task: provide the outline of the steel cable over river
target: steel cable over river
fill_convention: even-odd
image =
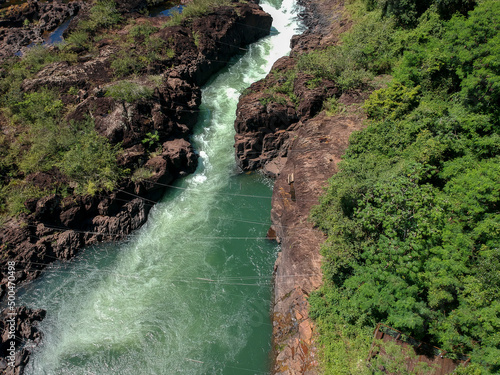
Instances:
[[[291,35],[298,33],[297,6],[293,0],[275,1],[263,1],[262,8],[273,16],[274,33],[249,47],[247,52],[219,74],[204,88],[200,119],[194,134],[195,146],[201,155],[197,172],[177,182],[178,189],[170,189],[162,201],[153,208],[146,224],[125,242],[90,247],[72,262],[54,265],[38,280],[29,285],[19,296],[20,302],[34,308],[44,308],[49,312],[40,327],[44,335],[43,343],[34,352],[25,373],[34,375],[119,374],[265,374],[269,372],[272,328],[270,322],[271,286],[267,281],[271,276],[277,250],[276,245],[265,239],[266,226],[261,224],[269,221],[270,199],[254,199],[254,196],[271,196],[272,182],[257,174],[241,175],[236,173],[233,147],[235,111],[239,96],[251,83],[264,77],[278,58],[288,53]]]

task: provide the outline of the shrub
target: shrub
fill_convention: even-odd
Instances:
[[[110,0],[99,0],[90,10],[90,15],[88,19],[84,20],[79,23],[78,28],[83,31],[91,33],[95,33],[96,30],[100,28],[108,28],[115,25],[121,21],[121,17],[118,11],[114,2]]]
[[[4,200],[7,202],[4,208],[0,210],[0,211],[4,211],[10,216],[16,216],[23,212],[27,212],[24,202],[29,199],[34,198],[40,198],[47,194],[47,192],[19,180],[14,180],[0,190],[0,201]]]
[[[39,121],[43,121],[50,118],[53,119],[59,116],[63,109],[63,105],[57,94],[53,91],[42,89],[41,91],[28,93],[24,94],[24,100],[16,104],[13,108],[13,112],[15,115],[14,119],[28,123],[34,124]]]
[[[141,37],[146,38],[157,31],[158,31],[158,28],[153,26],[149,23],[144,23],[146,24],[142,24],[136,25],[130,30],[129,35],[134,38],[139,38]]]
[[[80,30],[76,30],[69,35],[64,39],[65,45],[64,43],[64,48],[77,48],[75,49],[83,48],[87,49],[90,45],[90,43],[89,34],[85,31]]]
[[[331,97],[326,99],[323,103],[323,109],[326,113],[328,116],[332,116],[336,114],[337,113],[342,111],[340,107],[336,97]]]
[[[369,117],[378,120],[385,118],[393,119],[400,118],[411,110],[415,108],[418,103],[418,95],[420,91],[420,86],[412,87],[407,87],[394,80],[388,88],[378,90],[373,92],[370,97],[365,103],[364,107]]]
[[[38,45],[31,48],[24,54],[22,62],[23,66],[31,72],[35,73],[42,69],[46,65],[53,62],[60,61],[60,59],[57,54],[54,53],[43,46]]]

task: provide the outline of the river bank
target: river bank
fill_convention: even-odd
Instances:
[[[301,54],[334,45],[339,42],[339,35],[351,26],[342,1],[302,1],[304,21],[308,28],[306,32],[293,38],[291,57],[284,57],[276,62],[270,74],[263,80],[252,85],[246,95],[240,99],[235,127],[237,132],[235,139],[236,157],[242,170],[262,169],[265,174],[275,178],[271,216],[273,224],[268,234],[280,243],[281,251],[275,264],[273,322],[274,374],[315,374],[319,372],[315,342],[315,328],[308,315],[308,295],[322,284],[320,248],[325,239],[324,234],[315,228],[309,220],[310,209],[316,204],[329,178],[338,171],[337,166],[347,146],[350,133],[362,129],[365,116],[361,106],[369,93],[359,91],[341,92],[335,82],[326,80],[310,85],[313,77],[296,70],[297,62]],[[330,98],[335,98],[337,109],[334,114],[324,109],[323,103]]]
[[[0,231],[2,262],[2,296],[6,295],[9,285],[8,262],[15,263],[15,270],[12,276],[17,288],[23,283],[37,278],[49,263],[73,258],[82,247],[102,242],[119,240],[144,224],[153,205],[161,198],[166,187],[179,177],[196,171],[198,156],[191,145],[190,136],[198,116],[201,97],[200,87],[246,45],[270,33],[271,17],[254,3],[236,4],[230,7],[221,7],[205,16],[177,26],[162,28],[169,19],[165,17],[147,18],[133,11],[141,6],[136,1],[133,6],[122,9],[118,3],[120,17],[132,20],[132,24],[147,26],[156,33],[151,37],[170,44],[170,49],[153,65],[146,68],[142,77],[133,76],[122,82],[151,90],[152,95],[128,101],[106,95],[116,78],[113,57],[118,54],[121,48],[117,41],[131,29],[126,23],[124,30],[113,30],[114,35],[98,42],[95,49],[74,47],[70,53],[78,55],[77,61],[59,61],[48,64],[36,74],[23,81],[21,88],[25,94],[51,88],[62,94],[61,101],[68,109],[64,122],[80,121],[90,114],[94,120],[97,133],[123,148],[117,164],[128,171],[128,176],[120,180],[117,187],[110,192],[101,192],[91,195],[71,194],[75,185],[64,195],[57,191],[61,183],[72,183],[56,169],[22,176],[26,183],[48,192],[56,185],[56,192],[24,202],[26,212],[4,223]],[[39,340],[36,328],[25,329],[24,315],[33,322],[29,313],[19,315],[15,326],[16,368],[9,367],[6,371],[21,373],[32,347],[25,342]],[[8,323],[2,325],[2,357],[6,358],[10,339]],[[2,169],[2,177],[11,183],[15,168]],[[2,117],[2,134],[8,137],[12,132],[7,120]],[[87,16],[81,12],[72,23],[93,15],[87,8]],[[141,39],[137,39],[132,47],[135,55],[141,47]],[[138,179],[136,171],[149,171]],[[2,78],[8,77],[9,71],[2,71]],[[156,74],[159,78],[152,82],[149,77]],[[33,312],[39,317],[46,313]],[[6,369],[7,362],[2,362],[2,368]],[[75,87],[77,93],[68,95]],[[56,54],[59,47],[51,47]]]

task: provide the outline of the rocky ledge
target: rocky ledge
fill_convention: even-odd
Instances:
[[[349,27],[349,23],[343,16],[343,2],[336,0],[323,1],[307,0],[301,2],[306,10],[303,17],[308,29],[305,33],[292,39],[292,51],[289,57],[284,57],[275,63],[270,73],[264,80],[254,83],[240,100],[237,111],[235,145],[236,160],[242,170],[247,171],[258,169],[276,179],[273,191],[270,236],[280,242],[281,248],[275,267],[273,320],[274,374],[314,374],[318,372],[317,352],[314,341],[314,323],[309,319],[307,298],[311,292],[319,287],[322,281],[320,248],[325,236],[314,227],[308,219],[312,206],[318,203],[318,199],[327,181],[337,170],[337,164],[347,147],[350,134],[362,128],[364,116],[361,106],[367,95],[359,92],[342,93],[334,82],[325,80],[311,84],[312,77],[295,69],[297,58],[300,54],[337,43],[339,34]],[[323,110],[323,101],[335,97],[339,110],[333,115]]]
[[[117,1],[117,7],[128,5],[121,13],[134,18],[136,24],[143,22],[154,22],[159,26],[155,36],[169,42],[173,52],[167,60],[148,66],[147,75],[131,78],[127,82],[150,89],[150,96],[131,101],[116,99],[105,94],[115,83],[110,61],[121,49],[110,39],[103,38],[98,44],[97,52],[79,51],[77,62],[60,61],[47,65],[34,77],[23,82],[22,91],[27,92],[41,88],[54,88],[63,93],[78,91],[62,97],[64,104],[73,109],[65,116],[68,122],[82,120],[89,116],[93,119],[97,133],[107,138],[112,145],[120,144],[123,150],[117,160],[122,170],[128,170],[128,176],[121,179],[116,190],[90,195],[80,195],[71,192],[73,188],[69,179],[56,169],[27,175],[24,181],[43,191],[53,191],[42,198],[27,200],[24,205],[28,212],[3,224],[0,230],[0,298],[6,294],[8,281],[7,262],[15,262],[14,278],[17,284],[37,278],[48,264],[57,260],[69,260],[83,247],[104,241],[118,240],[141,226],[146,220],[149,211],[170,183],[178,177],[194,171],[197,165],[197,156],[189,140],[190,133],[196,121],[201,97],[200,87],[246,45],[270,33],[272,18],[254,2],[236,3],[228,7],[221,7],[206,15],[171,27],[160,27],[166,20],[165,16],[153,19],[132,12],[146,4],[146,0],[129,1]],[[16,346],[16,373],[22,373],[30,347],[23,339]],[[19,313],[18,324],[30,324],[30,318]],[[60,186],[69,184],[69,194],[62,195]],[[7,128],[0,115],[0,131],[7,132]],[[159,78],[154,83],[149,78],[152,74]],[[28,3],[31,8],[40,5]],[[77,17],[84,17],[85,10]]]

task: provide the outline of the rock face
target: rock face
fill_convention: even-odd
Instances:
[[[274,369],[276,374],[315,374],[316,350],[314,343],[314,326],[309,319],[307,296],[321,285],[320,255],[319,250],[325,236],[307,220],[312,206],[318,203],[318,198],[327,184],[327,180],[337,171],[337,165],[348,144],[349,134],[362,128],[363,117],[360,107],[366,97],[353,94],[349,95],[345,94],[339,98],[339,102],[351,107],[345,113],[329,116],[322,112],[314,118],[301,122],[290,135],[294,140],[288,151],[288,156],[274,185],[271,216],[274,230],[282,246],[275,267],[273,330],[275,346],[285,348],[278,353]],[[293,174],[293,183],[289,184],[289,179]]]
[[[348,138],[353,131],[361,129],[364,117],[360,107],[367,95],[353,92],[342,94],[337,88],[335,82],[324,80],[317,82],[308,75],[295,70],[295,59],[299,54],[333,44],[338,40],[338,33],[347,28],[349,23],[341,17],[343,2],[335,0],[322,1],[309,0],[301,2],[306,10],[303,17],[308,29],[304,34],[293,38],[291,57],[284,57],[275,63],[271,72],[264,80],[254,83],[245,95],[240,98],[237,111],[235,145],[236,160],[241,169],[245,171],[260,169],[266,174],[276,179],[273,191],[271,218],[273,223],[269,232],[282,246],[275,265],[274,299],[273,318],[274,362],[273,373],[285,375],[318,374],[315,342],[315,327],[308,315],[308,295],[322,283],[320,247],[325,237],[307,220],[312,206],[318,203],[318,198],[328,180],[337,170],[337,165],[348,144]],[[340,108],[344,109],[340,113],[329,115],[323,110],[324,99],[335,97]]]
[[[174,56],[167,62],[150,67],[148,74],[155,74],[162,79],[155,85],[145,77],[129,80],[134,84],[151,88],[152,95],[131,102],[106,96],[107,89],[114,84],[110,58],[118,51],[113,43],[105,39],[100,42],[98,54],[79,57],[77,63],[59,62],[48,65],[34,77],[23,82],[23,91],[36,90],[43,87],[54,88],[61,92],[77,89],[78,95],[67,95],[62,99],[74,108],[67,116],[67,122],[84,120],[88,115],[93,118],[96,131],[114,144],[120,143],[124,151],[119,155],[117,163],[131,174],[121,180],[113,192],[102,192],[95,195],[61,194],[58,187],[69,182],[57,169],[27,176],[26,181],[42,190],[55,192],[39,199],[31,199],[23,203],[28,212],[2,225],[0,229],[0,300],[7,292],[8,275],[4,272],[8,261],[16,263],[15,278],[17,283],[37,278],[48,263],[55,261],[72,259],[82,247],[99,242],[119,240],[145,223],[151,208],[161,197],[172,180],[196,170],[198,156],[189,141],[190,132],[197,121],[198,107],[201,101],[201,86],[244,46],[268,34],[273,19],[256,4],[250,2],[229,7],[222,7],[205,16],[179,26],[162,28],[157,32],[157,36],[173,42]],[[119,1],[118,5],[123,13],[139,9],[145,5],[145,1]],[[40,10],[43,5],[30,4],[19,19]],[[28,356],[23,354],[18,364],[25,365]],[[56,9],[57,2],[45,4]],[[17,366],[13,373],[23,373]],[[137,22],[141,22],[140,16],[136,15]],[[15,24],[17,18],[8,22]]]
[[[41,334],[35,325],[44,318],[46,314],[45,310],[40,309],[32,310],[25,307],[17,307],[12,310],[6,309],[0,314],[0,330],[1,334],[0,349],[0,371],[6,375],[18,375],[22,374],[27,363],[29,355],[32,349],[41,339]],[[11,367],[12,362],[16,365]]]

